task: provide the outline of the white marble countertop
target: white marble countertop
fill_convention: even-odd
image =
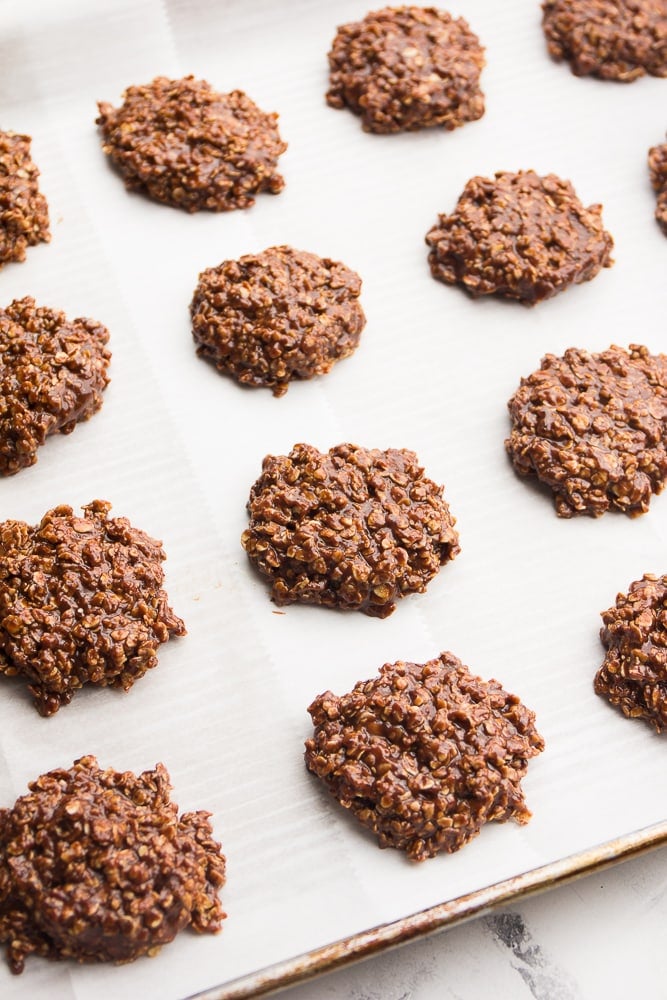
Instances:
[[[667,925],[667,851],[663,848],[477,919],[279,993],[282,1000],[476,1000],[492,997],[496,1000],[617,1000],[641,996],[657,1000],[667,998],[667,953],[664,930]]]

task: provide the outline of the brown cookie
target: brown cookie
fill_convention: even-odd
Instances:
[[[345,265],[285,246],[280,246],[223,263],[202,273],[191,304],[192,330],[198,354],[245,386],[268,386],[276,396],[284,395],[292,379],[306,379],[328,372],[335,362],[350,355],[357,347],[366,319],[358,300],[362,279]]]
[[[8,476],[36,463],[37,450],[51,433],[71,433],[79,421],[86,420],[102,406],[102,392],[109,382],[107,371],[111,355],[106,346],[109,339],[108,329],[92,319],[79,318],[69,321],[63,312],[37,306],[32,297],[25,297],[0,310],[0,475]]]
[[[598,355],[570,347],[562,358],[546,354],[539,370],[522,380],[519,388],[508,403],[513,428],[505,444],[517,472],[522,475],[534,475],[554,491],[557,515],[565,518],[581,513],[597,516],[612,508],[633,516],[647,512],[652,494],[661,492],[667,476],[667,355],[651,355],[646,347],[631,344],[629,351],[613,346]]]
[[[631,584],[628,593],[617,595],[615,606],[602,613],[604,625],[600,633],[602,642],[607,651],[603,664],[596,675],[594,685],[596,693],[606,698],[629,718],[642,718],[660,734],[667,726],[667,577],[645,574],[642,579]]]
[[[450,130],[481,117],[484,112],[484,96],[479,87],[480,74],[485,63],[484,50],[465,20],[436,9],[410,6],[384,9],[370,13],[360,22],[350,23],[339,28],[329,55],[330,73],[330,88],[326,96],[328,103],[335,108],[348,107],[362,118],[362,126],[367,131],[378,133],[393,133],[437,126]]]
[[[225,858],[213,836],[208,812],[198,811],[178,816],[177,805],[170,800],[170,777],[162,764],[137,776],[128,771],[100,770],[95,756],[84,756],[69,769],[54,769],[33,781],[11,809],[0,809],[0,942],[5,944],[12,973],[20,974],[30,954],[58,960],[125,963],[144,955],[153,956],[187,926],[198,932],[216,933],[224,916],[217,894],[225,880]]]
[[[323,454],[310,445],[297,444],[288,456],[266,456],[262,474],[252,488],[248,505],[249,527],[242,536],[242,545],[259,572],[271,581],[271,598],[279,605],[299,602],[360,611],[383,619],[395,610],[395,601],[409,593],[422,592],[441,566],[459,554],[458,536],[441,488],[426,477],[414,453],[405,449],[371,450],[344,443]]]
[[[663,231],[667,236],[667,143],[653,147],[649,151],[649,167],[651,182],[657,194],[657,203],[655,213],[655,217]]]
[[[492,179],[477,176],[468,181],[453,213],[439,216],[438,223],[427,233],[426,242],[430,246],[429,261],[432,276],[448,284],[460,284],[474,297],[494,294],[530,305],[551,297],[571,285],[592,279],[603,267],[611,266],[612,237],[603,228],[600,204],[584,208],[570,183],[552,174],[540,177],[533,170],[515,173],[499,172]]]
[[[545,743],[535,728],[535,715],[495,680],[485,681],[471,673],[452,653],[446,652],[423,665],[401,662],[383,665],[376,679],[357,683],[352,691],[338,698],[329,691],[316,698],[309,709],[314,725],[314,736],[306,742],[306,767],[323,780],[337,800],[378,836],[380,847],[402,848],[412,860],[421,861],[440,853],[457,851],[479,833],[485,822],[513,820],[524,825],[530,818],[521,787],[528,760],[542,751]]]
[[[0,269],[7,261],[24,261],[27,247],[50,241],[48,209],[45,197],[40,193],[38,185],[39,170],[33,162],[30,154],[31,137],[10,132],[0,132]]]
[[[667,76],[667,5],[664,0],[543,0],[543,28],[551,56],[558,60],[567,60],[576,76],[590,75],[606,80],[630,82],[647,73],[661,78]]]
[[[189,76],[179,80],[158,77],[146,86],[130,86],[125,92],[123,105],[116,110],[108,103],[98,103],[100,114],[96,122],[101,128],[104,151],[112,160],[122,176],[128,189],[142,191],[157,201],[192,212],[200,210],[227,211],[251,206],[257,193],[266,191],[276,194],[284,187],[284,179],[276,171],[278,157],[287,149],[278,132],[277,115],[264,113],[241,90],[219,95],[205,82]]]
[[[185,635],[184,623],[169,608],[161,563],[166,557],[161,543],[131,525],[127,518],[108,518],[111,504],[97,499],[83,508],[84,517],[75,516],[71,507],[62,505],[47,512],[36,527],[14,520],[0,522],[0,673],[25,678],[39,714],[48,717],[70,702],[76,691],[86,683],[128,689],[149,669],[157,665],[157,648],[173,635]]]

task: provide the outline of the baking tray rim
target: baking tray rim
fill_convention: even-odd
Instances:
[[[266,996],[316,977],[481,916],[493,909],[560,886],[667,845],[667,819],[575,853],[398,919],[349,936],[217,986],[190,995],[184,1000],[242,1000]]]

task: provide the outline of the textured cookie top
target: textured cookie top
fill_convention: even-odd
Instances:
[[[35,300],[27,296],[0,310],[0,475],[11,475],[35,463],[37,450],[51,433],[70,433],[79,421],[86,420],[102,406],[102,392],[109,382],[107,371],[111,355],[106,346],[109,339],[108,329],[92,319],[79,318],[69,321],[63,312],[36,306]]]
[[[40,193],[38,185],[39,170],[31,159],[31,137],[0,130],[0,267],[10,261],[24,261],[26,254],[26,247],[50,241],[48,209],[45,197]]]
[[[662,77],[667,76],[667,3],[663,0],[544,0],[543,5],[543,27],[550,54],[558,60],[564,59],[569,62],[573,73],[579,76],[591,75],[607,80],[630,82],[646,74]]]
[[[109,518],[110,503],[98,499],[83,508],[83,518],[74,514],[71,507],[62,505],[47,512],[36,527],[14,520],[0,522],[0,673],[25,678],[40,714],[48,716],[70,702],[74,694],[86,683],[128,689],[149,669],[157,664],[157,648],[172,635],[184,635],[185,625],[168,606],[161,563],[166,557],[161,543],[131,525],[127,518]]]
[[[484,50],[463,18],[453,19],[449,13],[434,8],[398,7],[371,12],[360,22],[350,23],[339,28],[329,55],[330,73],[330,88],[326,96],[329,104],[337,109],[346,106],[361,116],[364,130],[378,133],[392,133],[437,126],[451,130],[469,121],[478,119],[484,114],[484,97],[479,86],[480,73],[485,63]]]
[[[667,726],[667,576],[656,576],[647,573],[641,580],[632,583],[627,594],[619,594],[613,607],[602,613],[604,625],[601,631],[601,640],[607,651],[604,661],[595,678],[595,691],[620,709],[629,718],[642,718],[660,734]]]
[[[657,202],[655,216],[664,233],[667,235],[667,143],[651,148],[649,152],[649,167],[651,182],[657,194]]]
[[[667,476],[667,355],[651,355],[646,347],[631,344],[629,351],[613,346],[598,355],[570,347],[562,358],[546,354],[539,369],[523,380],[508,405],[513,427],[505,445],[517,471],[523,475],[534,474],[554,491],[557,514],[565,518],[578,514],[600,515],[612,507],[630,515],[647,512],[652,494],[661,492]]]
[[[162,764],[137,776],[132,773],[100,769],[93,755],[77,759],[71,768],[53,770],[33,781],[11,809],[0,809],[0,942],[6,944],[11,971],[20,973],[29,954],[81,962],[128,962],[142,955],[153,955],[187,925],[199,932],[217,932],[225,915],[216,894],[225,881],[225,859],[212,835],[208,812],[196,811],[178,816],[176,804],[171,801],[169,775]]]
[[[414,453],[405,449],[369,450],[350,444],[341,444],[324,453],[309,445],[297,443],[288,456],[266,456],[262,474],[252,488],[248,505],[249,526],[242,536],[242,545],[259,572],[271,581],[271,598],[282,606],[296,601],[354,610],[382,618],[394,612],[396,600],[412,592],[422,592],[441,566],[460,552],[455,526],[441,488],[425,476]]]
[[[612,238],[603,228],[600,205],[582,206],[571,183],[551,174],[539,177],[533,170],[515,173],[497,172],[494,178],[475,177],[468,181],[453,213],[439,216],[438,222],[426,235],[431,273],[435,278],[449,284],[460,283],[473,297],[495,294],[531,305],[556,294],[572,284],[590,280],[603,268],[611,265]]]
[[[130,86],[125,92],[122,106],[116,110],[109,103],[99,103],[98,123],[104,140],[103,149],[119,170],[128,188],[141,190],[157,201],[192,212],[199,210],[224,211],[249,207],[258,192],[278,193],[284,186],[284,179],[276,172],[277,160],[287,147],[280,137],[277,126],[277,115],[264,113],[241,90],[220,95],[208,83],[189,76],[179,80],[158,77],[146,86]]]
[[[276,396],[284,395],[292,379],[306,379],[328,372],[335,362],[351,354],[357,346],[366,319],[358,300],[362,279],[343,264],[285,246],[280,246],[223,263],[202,273],[191,304],[192,330],[198,354],[244,385],[270,387]]]
[[[403,848],[411,859],[421,861],[443,851],[453,853],[478,834],[485,822],[513,820],[525,824],[530,817],[520,785],[529,761],[545,747],[535,727],[535,715],[495,680],[485,681],[472,674],[453,654],[446,652],[423,665],[401,662],[383,665],[376,679],[357,683],[352,691],[338,698],[329,691],[317,697],[309,709],[315,728],[313,737],[306,742],[306,766],[326,783],[339,802],[377,835],[381,847]]]

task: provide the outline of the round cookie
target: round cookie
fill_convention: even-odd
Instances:
[[[69,321],[63,312],[37,306],[33,298],[25,297],[0,310],[0,475],[8,476],[36,463],[38,449],[50,434],[72,432],[79,421],[87,420],[102,406],[103,392],[109,381],[107,370],[111,355],[107,348],[109,334],[106,328],[92,319],[79,318]]]
[[[83,508],[84,517],[75,516],[71,507],[62,505],[47,512],[36,527],[14,520],[0,522],[0,673],[25,678],[39,714],[49,716],[68,703],[84,683],[128,689],[149,669],[157,665],[157,648],[173,635],[185,635],[184,623],[169,608],[161,563],[166,557],[161,543],[131,525],[127,518],[109,518],[110,503],[98,499]]]
[[[613,346],[598,355],[570,347],[563,356],[545,355],[540,369],[521,381],[519,388],[508,403],[513,428],[505,446],[519,475],[534,475],[553,490],[557,514],[562,517],[584,514],[598,516],[612,508],[633,516],[647,512],[652,494],[662,492],[667,476],[667,355],[651,355],[646,347],[631,344],[629,351]]]
[[[285,246],[279,246],[223,263],[202,272],[191,304],[192,330],[198,354],[245,386],[268,386],[277,397],[285,394],[292,379],[306,379],[328,372],[334,363],[350,355],[358,345],[365,318],[358,300],[362,279],[345,265]]]
[[[646,74],[662,77],[667,76],[667,6],[664,0],[543,0],[543,28],[550,54],[557,60],[567,60],[574,74],[578,76],[590,75],[606,80],[630,82]]]
[[[570,183],[552,174],[541,176],[530,170],[516,173],[498,172],[493,179],[476,176],[468,181],[452,215],[440,215],[437,224],[427,233],[426,240],[431,249],[428,257],[432,276],[448,284],[460,284],[474,297],[494,294],[530,305],[551,297],[571,285],[590,280],[604,267],[611,266],[612,237],[603,228],[600,205],[583,207]]]
[[[139,775],[100,768],[94,756],[86,756],[76,760],[71,768],[52,770],[33,781],[11,809],[0,809],[0,941],[6,945],[11,972],[20,974],[30,954],[58,960],[125,963],[144,955],[153,956],[188,925],[198,932],[217,933],[224,915],[217,894],[225,880],[225,859],[212,835],[208,812],[198,811],[178,816],[177,805],[170,800],[170,777],[162,764]]]
[[[458,536],[441,488],[425,476],[414,453],[405,449],[371,450],[344,443],[322,453],[308,444],[297,444],[288,456],[266,456],[262,474],[252,488],[248,505],[249,526],[242,536],[242,544],[251,562],[271,583],[271,598],[280,605],[298,602],[359,611],[384,619],[395,610],[395,602],[409,593],[423,592],[440,567],[459,553]]]
[[[9,261],[24,261],[27,247],[50,241],[48,207],[45,197],[40,193],[38,185],[39,170],[33,162],[30,153],[31,140],[29,136],[0,131],[0,268]]]
[[[122,106],[116,110],[109,103],[99,103],[98,123],[104,140],[103,149],[118,169],[128,189],[142,191],[157,201],[192,212],[200,210],[223,211],[246,208],[254,204],[254,196],[260,192],[278,193],[284,186],[284,179],[276,171],[278,157],[287,149],[278,132],[277,115],[264,113],[241,90],[219,95],[207,82],[189,76],[179,80],[158,77],[146,86],[130,86],[125,92]]]
[[[534,714],[495,680],[485,681],[475,676],[450,652],[422,665],[404,662],[383,665],[376,679],[357,683],[352,691],[338,698],[329,691],[317,697],[309,709],[315,728],[313,737],[306,742],[305,764],[323,781],[342,806],[379,837],[379,846],[403,849],[413,861],[422,861],[441,852],[455,852],[478,834],[485,822],[513,820],[524,825],[530,818],[521,787],[528,760],[543,751],[544,741],[536,730]]]
[[[448,13],[431,7],[425,8],[409,6],[383,9],[369,14],[360,22],[350,23],[339,28],[328,57],[330,66],[330,88],[326,96],[328,103],[335,108],[347,107],[360,116],[364,130],[377,133],[393,133],[437,126],[450,130],[481,117],[484,112],[484,97],[479,85],[480,74],[485,63],[484,50],[464,19],[455,19]]]
[[[631,584],[628,593],[617,595],[615,606],[602,613],[604,625],[600,632],[601,640],[607,651],[604,661],[595,678],[594,685],[596,693],[606,698],[629,718],[641,718],[659,733],[667,727],[667,577],[645,574],[642,579]]]
[[[663,231],[667,236],[667,143],[651,148],[649,152],[649,168],[652,185],[657,194],[657,203],[655,213],[655,217]]]

